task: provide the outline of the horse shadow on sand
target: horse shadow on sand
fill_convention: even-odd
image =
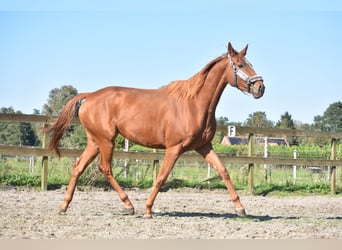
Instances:
[[[236,214],[231,213],[227,213],[197,212],[179,212],[175,211],[177,212],[161,212],[153,213],[154,218],[155,217],[171,217],[178,218],[176,217],[183,218],[201,218],[224,219],[233,219],[241,221],[246,221],[246,222],[250,221],[255,222],[262,222],[276,220],[296,220],[301,219],[301,216],[280,216],[258,215],[252,215],[250,214],[244,217],[241,217]],[[334,220],[341,221],[342,217],[340,216],[336,216],[338,217],[328,217],[324,219],[330,220]]]
[[[230,213],[215,213],[207,212],[209,213],[203,212],[160,212],[152,214],[155,217],[175,217],[185,218],[183,217],[190,218],[202,218],[223,219],[235,219],[243,221],[250,221],[259,222],[275,220],[280,219],[299,219],[299,217],[290,217],[292,216],[286,217],[280,216],[258,215],[248,215],[244,217],[241,217],[236,214]]]

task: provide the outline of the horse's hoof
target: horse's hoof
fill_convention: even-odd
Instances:
[[[60,209],[58,213],[60,215],[66,215],[66,211],[61,209]]]
[[[134,207],[130,208],[125,208],[125,214],[130,215],[134,215],[135,214]]]
[[[240,209],[235,209],[236,214],[240,217],[246,217],[247,216],[246,212],[244,208],[238,208]]]
[[[143,218],[148,219],[152,219],[152,215],[150,214],[144,214]]]

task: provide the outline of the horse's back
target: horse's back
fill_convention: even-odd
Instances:
[[[152,132],[150,127],[153,124],[157,124],[162,127],[162,120],[165,119],[169,109],[167,101],[167,95],[160,89],[153,90],[111,86],[104,88],[89,94],[79,109],[79,117],[82,124],[86,129],[93,130],[98,133],[101,130],[111,130],[118,129],[120,133],[129,137],[133,140],[146,131]]]

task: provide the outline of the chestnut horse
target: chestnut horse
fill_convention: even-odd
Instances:
[[[245,93],[249,93],[255,98],[262,97],[265,89],[262,77],[256,74],[251,65],[245,57],[248,45],[238,53],[228,42],[228,52],[210,62],[199,72],[187,80],[174,81],[169,84],[158,89],[141,89],[111,86],[89,93],[80,93],[68,102],[57,119],[48,129],[51,135],[49,149],[54,150],[59,157],[58,143],[78,109],[79,119],[86,132],[87,144],[84,151],[76,162],[73,171],[60,211],[65,213],[71,201],[78,179],[88,165],[100,154],[99,168],[123,202],[127,213],[134,214],[134,208],[128,196],[113,177],[111,168],[115,139],[119,133],[132,142],[145,146],[158,149],[165,149],[165,153],[161,168],[146,204],[145,217],[152,218],[152,207],[159,190],[165,182],[177,159],[186,151],[195,150],[210,164],[215,168],[222,178],[228,190],[231,199],[235,206],[235,212],[240,216],[245,216],[246,212],[242,204],[225,167],[214,151],[211,142],[214,136],[216,129],[215,111],[221,95],[227,84],[237,88]]]

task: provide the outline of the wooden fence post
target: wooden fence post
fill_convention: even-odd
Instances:
[[[330,169],[330,178],[331,190],[331,194],[335,195],[336,193],[336,166],[331,166]],[[336,160],[336,140],[337,139],[333,138],[331,140],[331,160]]]
[[[48,174],[48,156],[43,156],[42,159],[42,164],[41,181],[41,189],[42,191],[46,191],[47,190]],[[48,134],[45,129],[48,125],[45,121],[44,126],[44,130],[42,143],[42,147],[43,149],[47,149],[48,145]]]
[[[249,163],[248,166],[248,188],[249,192],[252,192],[254,187],[254,163]],[[253,157],[254,155],[254,135],[253,133],[249,133],[248,136],[248,155],[249,157]]]
[[[126,180],[128,177],[129,165],[128,161],[129,163],[129,159],[125,159],[124,164],[124,176]],[[125,138],[125,145],[124,152],[129,152],[129,140]]]

